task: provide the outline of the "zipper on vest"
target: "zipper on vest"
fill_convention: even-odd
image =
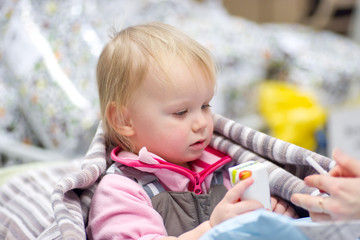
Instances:
[[[194,190],[193,190],[196,195],[197,193],[197,195],[202,193],[201,184],[200,177],[199,173],[195,172],[194,177]]]
[[[198,173],[199,172],[192,172],[194,177],[194,190],[195,194],[200,194],[202,193],[201,184],[204,180],[209,174],[214,172],[216,169],[225,164],[231,161],[231,159],[229,156],[225,156],[219,160],[211,166],[210,167],[205,169]]]

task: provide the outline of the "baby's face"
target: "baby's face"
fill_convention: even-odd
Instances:
[[[200,157],[203,151],[210,141],[213,133],[213,122],[210,107],[209,105],[214,93],[214,87],[210,84],[201,68],[194,65],[191,73],[186,66],[177,60],[176,63],[170,70],[168,76],[173,84],[165,83],[161,83],[153,79],[158,76],[151,72],[139,89],[128,109],[129,117],[135,133],[130,139],[138,151],[145,146],[151,152],[161,157],[167,161],[181,166],[188,167],[187,163]]]

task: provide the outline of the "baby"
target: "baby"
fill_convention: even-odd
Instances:
[[[259,202],[252,200],[240,201],[242,193],[254,182],[251,177],[231,188],[227,168],[236,164],[230,157],[208,146],[213,135],[213,123],[210,102],[213,97],[216,83],[215,76],[215,66],[210,53],[198,43],[172,26],[160,23],[151,23],[127,28],[119,32],[105,47],[98,61],[97,76],[100,102],[107,145],[114,146],[110,156],[114,162],[100,182],[93,197],[87,230],[89,239],[174,239],[197,239],[214,226],[234,216],[263,207]],[[286,215],[295,216],[295,211],[283,201],[272,198],[272,210]]]

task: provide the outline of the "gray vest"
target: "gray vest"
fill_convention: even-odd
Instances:
[[[205,221],[209,219],[211,214],[215,207],[225,195],[227,191],[226,187],[222,185],[211,186],[209,194],[200,194],[198,195],[193,192],[188,191],[186,192],[180,192],[164,191],[151,198],[153,208],[163,217],[164,224],[169,236],[178,236],[185,232],[193,229]]]
[[[182,192],[166,191],[159,182],[157,178],[152,174],[145,174],[133,168],[126,168],[126,174],[115,165],[114,163],[109,169],[107,173],[113,173],[123,175],[128,177],[139,183],[147,193],[151,200],[153,207],[162,217],[166,229],[169,236],[178,236],[188,231],[193,229],[205,221],[209,220],[211,214],[215,207],[222,199],[228,190],[223,184],[223,176],[221,171],[215,171],[211,184],[210,190],[208,194],[196,194],[190,191]]]

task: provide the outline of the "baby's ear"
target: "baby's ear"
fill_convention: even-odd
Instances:
[[[117,106],[115,102],[110,102],[107,106],[106,111],[106,115],[108,122],[110,125],[118,134],[129,137],[133,135],[134,135],[135,132],[130,120],[129,119],[127,108],[123,106]]]

